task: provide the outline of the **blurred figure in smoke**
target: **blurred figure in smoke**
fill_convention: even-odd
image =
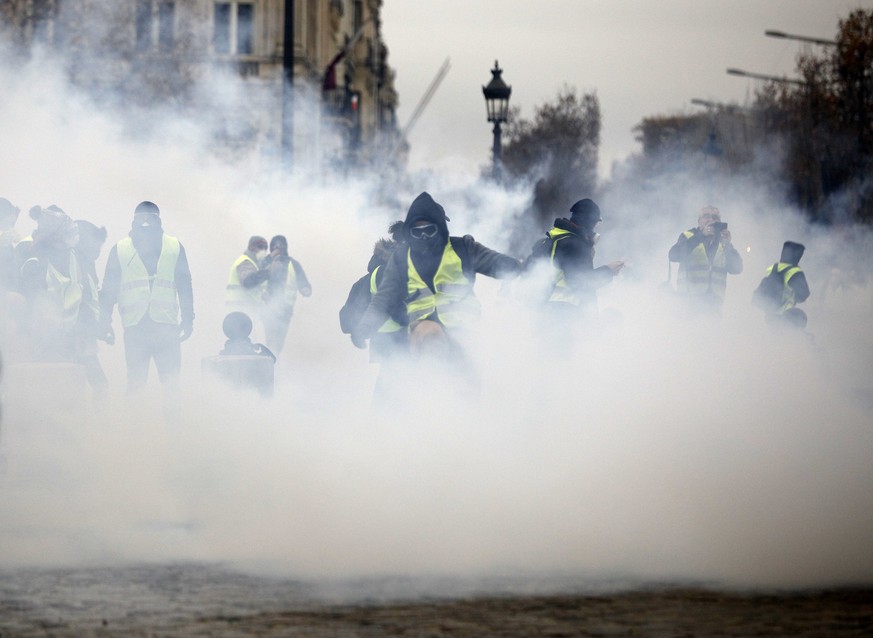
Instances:
[[[753,304],[764,310],[767,324],[776,327],[786,327],[804,330],[807,324],[807,314],[795,305],[808,299],[810,293],[805,274],[799,266],[799,262],[805,250],[804,245],[787,240],[783,245],[780,260],[766,269],[765,275],[753,294]]]
[[[88,298],[93,300],[83,312],[80,318],[81,329],[77,332],[76,342],[76,358],[85,368],[88,379],[98,395],[103,394],[108,386],[108,382],[97,355],[97,339],[106,336],[99,326],[99,305],[98,300],[99,280],[96,269],[96,262],[107,239],[106,227],[98,227],[87,220],[76,220],[79,238],[75,251],[84,274],[84,282],[88,289]]]
[[[698,226],[682,233],[675,244],[669,249],[669,261],[679,263],[677,289],[679,294],[684,297],[688,305],[688,311],[693,315],[703,314],[713,316],[720,316],[726,291],[727,274],[741,274],[743,267],[742,258],[731,242],[731,233],[727,228],[727,224],[722,222],[719,210],[712,206],[706,206],[699,211]]]
[[[264,313],[264,324],[267,347],[278,357],[283,349],[294,310],[298,293],[308,298],[313,292],[301,264],[289,256],[287,239],[280,234],[272,238],[269,245],[270,253],[265,259],[264,267],[269,272]]]
[[[588,198],[576,201],[570,209],[571,217],[555,219],[553,227],[546,233],[546,237],[536,243],[525,263],[525,270],[535,269],[536,264],[548,259],[551,269],[551,284],[547,292],[546,317],[547,325],[543,328],[547,334],[557,337],[563,342],[581,325],[590,327],[598,314],[597,289],[611,282],[625,266],[625,261],[617,260],[594,269],[595,246],[600,236],[597,231],[602,221],[601,211],[595,202]]]
[[[111,324],[113,310],[117,302],[123,328],[129,392],[141,390],[146,384],[152,357],[165,390],[172,391],[177,384],[181,365],[181,343],[192,335],[194,315],[192,281],[184,247],[177,238],[167,235],[163,230],[158,206],[150,201],[144,201],[136,206],[129,236],[116,243],[108,255],[100,299],[100,321],[104,339],[109,343],[115,342]]]
[[[479,315],[480,305],[474,294],[473,287],[476,273],[497,278],[511,278],[518,275],[522,266],[519,260],[492,250],[478,243],[471,236],[449,237],[445,210],[424,191],[411,203],[403,228],[406,245],[395,250],[385,266],[385,273],[364,315],[353,330],[352,341],[361,348],[365,339],[371,338],[399,306],[405,303],[411,353],[417,356],[428,354],[452,363],[462,362],[463,356],[457,340]]]
[[[19,278],[19,287],[27,302],[29,313],[28,330],[34,362],[70,362],[84,364],[86,357],[81,348],[83,339],[95,337],[97,325],[97,289],[89,282],[86,270],[74,248],[79,242],[79,228],[66,213],[53,204],[38,213],[38,228],[34,231],[29,256],[22,265]],[[99,378],[88,376],[95,388],[99,388]]]
[[[19,242],[19,237],[15,229],[19,208],[4,198],[0,198],[0,348],[9,361],[23,359],[26,354],[21,332],[27,318],[27,305],[18,288],[20,265],[16,258],[16,246]]]
[[[372,298],[378,291],[386,270],[385,266],[398,246],[403,243],[403,235],[404,221],[398,220],[390,225],[388,229],[393,239],[380,238],[376,243],[367,267],[368,272],[353,284],[346,301],[339,313],[340,323],[342,332],[351,336],[354,343],[356,326],[366,311]],[[370,340],[370,362],[380,364],[375,393],[378,397],[384,395],[388,379],[392,374],[397,355],[404,354],[408,351],[408,341],[406,307],[401,300],[390,311],[390,318],[384,322]],[[365,341],[354,344],[360,348],[366,347]]]
[[[254,321],[261,320],[267,292],[267,281],[271,272],[266,268],[260,268],[267,255],[268,245],[266,238],[259,236],[252,236],[249,240],[246,250],[234,262],[231,267],[226,288],[225,303],[227,312],[241,312],[246,314]]]
[[[17,289],[18,270],[15,259],[15,246],[18,242],[19,238],[14,228],[17,220],[20,209],[4,198],[0,198],[0,291],[11,291]]]

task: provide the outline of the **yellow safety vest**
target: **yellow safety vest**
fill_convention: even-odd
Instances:
[[[726,291],[727,271],[726,267],[727,261],[723,245],[719,242],[711,265],[703,241],[693,248],[687,259],[680,264],[677,282],[678,292],[689,295],[703,295],[710,291],[723,299]],[[686,231],[682,234],[689,240],[694,236],[694,231]]]
[[[404,327],[392,319],[387,319],[382,325],[377,332],[386,333],[396,332],[404,329]],[[370,289],[371,297],[377,293],[376,274],[381,266],[377,266],[370,275]]]
[[[295,272],[293,261],[289,261],[287,268],[286,279],[282,299],[281,297],[282,306],[292,311],[295,305],[298,291],[296,271]]]
[[[77,322],[83,296],[83,284],[80,280],[77,258],[71,250],[69,266],[69,276],[64,275],[48,261],[46,268],[46,295],[60,317],[65,333],[71,331]],[[39,261],[34,257],[30,257],[25,263]]]
[[[226,288],[225,303],[228,308],[250,311],[259,309],[263,306],[268,282],[264,281],[256,286],[245,288],[240,281],[237,267],[249,260],[257,269],[257,263],[249,256],[244,254],[235,260],[231,268]]]
[[[778,273],[783,273],[783,288],[780,308],[775,313],[782,314],[789,309],[796,306],[796,300],[794,291],[789,285],[790,279],[796,274],[802,271],[800,267],[779,261],[776,265]],[[770,275],[774,266],[772,265],[765,270],[765,277]]]
[[[568,286],[564,271],[556,265],[555,260],[556,247],[559,241],[567,238],[574,234],[565,229],[551,228],[547,234],[553,240],[550,253],[550,262],[553,268],[554,276],[554,284],[553,289],[548,301],[551,302],[558,302],[569,303],[577,306],[581,305],[581,298]]]
[[[179,308],[175,280],[175,271],[180,253],[180,244],[177,238],[163,234],[162,245],[155,275],[150,276],[133,244],[132,239],[128,237],[118,242],[117,253],[121,268],[121,287],[118,302],[122,323],[125,328],[138,324],[146,314],[157,323],[178,324]]]
[[[473,282],[464,275],[461,260],[448,240],[438,268],[434,276],[435,294],[423,280],[413,264],[410,250],[407,255],[408,268],[407,305],[407,314],[410,322],[431,318],[436,314],[436,319],[446,327],[462,326],[479,316],[481,308],[473,293]]]

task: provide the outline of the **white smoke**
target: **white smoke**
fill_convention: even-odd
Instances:
[[[508,192],[441,168],[384,192],[363,180],[284,178],[257,160],[231,166],[209,155],[208,135],[189,121],[168,119],[135,139],[123,114],[101,113],[69,86],[47,58],[20,69],[0,68],[3,193],[20,208],[56,203],[71,215],[108,227],[110,244],[126,236],[135,204],[146,198],[159,204],[164,228],[185,245],[194,280],[196,318],[193,339],[183,344],[182,416],[166,421],[153,369],[150,390],[139,402],[127,402],[120,322],[113,320],[120,342],[99,352],[110,378],[111,397],[100,410],[50,380],[56,370],[6,366],[1,448],[6,467],[0,478],[0,568],[196,560],[296,576],[555,574],[589,577],[619,574],[646,579],[701,579],[736,586],[799,586],[867,582],[873,577],[871,385],[871,292],[865,278],[850,288],[826,288],[844,262],[870,270],[863,251],[870,238],[858,228],[845,235],[808,227],[797,213],[749,181],[701,186],[692,182],[614,185],[600,201],[605,219],[595,265],[623,257],[632,265],[600,294],[602,329],[556,354],[539,339],[537,319],[520,300],[519,288],[480,278],[476,287],[484,308],[480,335],[469,350],[481,385],[478,401],[466,401],[457,384],[420,365],[404,369],[407,408],[374,410],[372,394],[377,371],[339,330],[338,313],[353,282],[364,273],[374,243],[422,189],[446,207],[453,235],[469,234],[500,251],[509,246],[511,224],[529,202],[524,189]],[[313,297],[299,300],[271,400],[210,385],[201,378],[201,359],[222,349],[223,293],[230,265],[253,235],[285,234],[313,284]],[[701,325],[684,322],[665,287],[667,250],[705,204],[719,205],[746,263],[743,275],[730,277],[723,321]],[[750,303],[751,291],[788,238],[807,244],[804,264],[813,294],[806,306],[813,337],[771,335]],[[17,229],[29,233],[31,221],[22,214]]]

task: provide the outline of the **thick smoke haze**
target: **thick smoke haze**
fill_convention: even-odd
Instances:
[[[98,409],[40,373],[15,371],[13,343],[5,343],[4,409],[0,442],[0,569],[184,561],[216,562],[262,573],[308,578],[523,575],[547,577],[703,580],[728,586],[795,587],[871,582],[873,578],[873,393],[869,235],[859,228],[814,229],[765,186],[750,181],[696,184],[679,177],[648,184],[612,183],[599,199],[604,218],[595,266],[622,257],[631,265],[600,293],[601,324],[594,334],[559,353],[542,345],[521,284],[477,280],[483,311],[480,334],[469,350],[482,387],[477,401],[468,401],[456,381],[419,366],[404,371],[406,408],[373,409],[376,368],[340,331],[337,314],[353,282],[364,273],[374,242],[424,189],[446,208],[452,235],[472,234],[485,245],[507,251],[514,222],[529,203],[525,187],[507,192],[446,170],[414,176],[401,187],[300,175],[283,180],[262,157],[231,166],[211,156],[207,134],[190,120],[168,118],[139,127],[122,113],[101,112],[67,85],[49,59],[39,59],[22,68],[0,68],[2,168],[1,194],[21,208],[18,233],[30,233],[29,206],[57,204],[69,214],[107,227],[109,238],[97,267],[101,276],[110,246],[127,234],[135,205],[146,198],[160,205],[164,229],[186,247],[193,277],[196,315],[193,337],[182,345],[182,418],[165,420],[154,369],[147,394],[133,403],[124,398],[125,375],[120,320],[112,321],[120,343],[99,349],[112,386],[109,401]],[[313,296],[298,301],[272,400],[212,385],[201,377],[201,360],[222,348],[223,295],[229,268],[252,234],[283,234],[312,282]],[[705,203],[719,206],[745,261],[743,274],[730,277],[722,321],[688,324],[665,289],[667,251]],[[807,244],[803,265],[812,291],[807,335],[774,335],[750,302],[752,291],[788,238]],[[236,88],[215,91],[236,100]],[[852,286],[834,285],[852,273]]]

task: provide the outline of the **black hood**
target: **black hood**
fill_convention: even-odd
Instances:
[[[796,242],[786,241],[783,245],[780,261],[797,266],[805,250],[805,246]]]
[[[449,219],[446,215],[442,206],[435,202],[428,192],[422,192],[412,203],[408,211],[404,224],[404,235],[408,238],[409,229],[419,220],[425,220],[436,224],[444,241],[448,239],[448,232],[447,223]]]

